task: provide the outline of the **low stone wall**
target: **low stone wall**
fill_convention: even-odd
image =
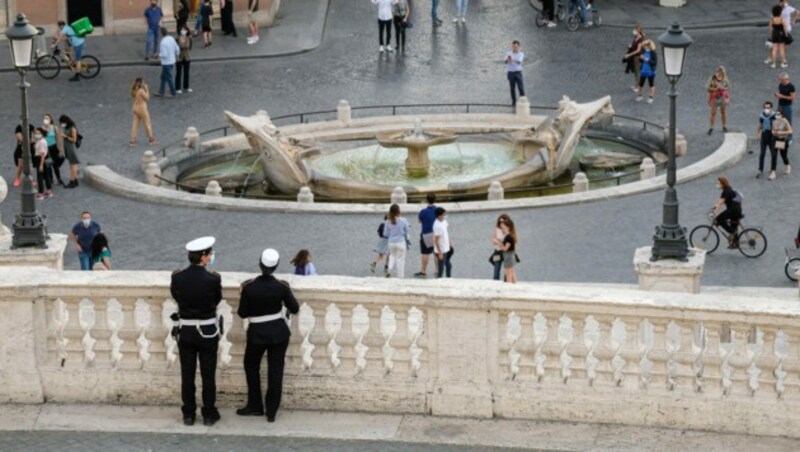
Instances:
[[[674,294],[639,291],[627,286],[597,285],[503,284],[498,282],[469,280],[427,281],[323,276],[305,278],[288,276],[301,304],[301,312],[290,321],[293,334],[287,357],[284,404],[290,408],[578,421],[672,427],[800,437],[800,414],[796,409],[800,396],[800,308],[795,290],[710,290],[704,294]],[[179,374],[176,345],[168,333],[172,325],[165,321],[176,306],[169,296],[167,272],[61,272],[44,269],[18,268],[4,270],[0,279],[0,330],[0,402],[63,402],[179,404]],[[223,273],[225,299],[218,310],[228,326],[220,344],[218,388],[221,404],[241,404],[246,390],[242,366],[244,324],[235,316],[239,282],[252,275]]]

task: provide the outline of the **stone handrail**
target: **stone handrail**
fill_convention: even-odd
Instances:
[[[302,307],[291,320],[292,340],[287,356],[284,404],[293,408],[580,421],[717,430],[753,434],[800,436],[800,419],[796,409],[800,396],[800,310],[794,290],[710,291],[705,295],[644,292],[617,285],[502,284],[494,281],[405,281],[370,278],[288,276]],[[0,307],[2,311],[0,346],[0,401],[38,403],[43,401],[109,403],[179,404],[179,377],[176,346],[169,335],[170,323],[164,321],[175,308],[168,291],[168,272],[60,272],[43,269],[11,268],[0,279]],[[218,390],[222,404],[242,403],[246,390],[242,367],[244,325],[236,315],[239,282],[253,275],[223,273],[224,300],[219,309],[227,327],[220,344]]]

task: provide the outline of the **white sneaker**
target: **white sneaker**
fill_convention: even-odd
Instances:
[[[772,63],[771,59],[769,58],[768,58],[764,60],[764,64],[768,64],[767,65]]]
[[[558,25],[554,22],[547,22],[547,25],[545,25],[549,28],[553,28],[557,26]]]
[[[588,21],[583,25],[586,27],[590,27],[594,24],[593,23],[592,21]]]
[[[391,45],[387,45],[386,48],[387,51],[389,52],[393,52],[394,50]]]
[[[775,62],[771,63],[770,67],[772,68],[776,68],[776,64],[774,63]]]
[[[186,88],[188,89],[186,91],[190,93],[194,91],[190,88]]]
[[[784,61],[785,62],[781,62],[781,68],[786,68],[788,67],[788,63]]]
[[[381,53],[385,51],[383,50],[385,50],[383,45],[382,44],[379,48],[379,52]]]
[[[654,100],[653,97],[649,97],[647,101],[648,104],[652,104]]]
[[[458,16],[457,18],[456,16],[452,21],[453,23],[457,23],[459,20]]]
[[[461,22],[464,23],[466,23],[466,18],[462,16],[461,18]]]
[[[638,87],[636,86],[632,86],[630,87],[633,92],[636,93],[638,92]]]
[[[253,44],[253,37],[248,37],[247,39],[247,43],[248,45]]]
[[[183,91],[179,89],[179,90],[176,91],[177,94],[183,94]]]
[[[637,102],[641,102],[643,98],[642,96],[637,96],[635,100]]]

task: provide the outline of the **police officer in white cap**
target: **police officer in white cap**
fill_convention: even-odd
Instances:
[[[217,364],[218,345],[221,325],[216,315],[216,309],[222,298],[221,279],[219,274],[208,269],[215,261],[213,247],[216,238],[208,236],[196,239],[186,244],[190,266],[172,274],[170,291],[178,305],[179,325],[178,345],[180,358],[182,385],[181,390],[183,419],[185,425],[193,425],[196,417],[195,382],[196,367],[199,358],[202,386],[202,394],[203,406],[201,410],[205,425],[211,426],[221,418],[215,405],[216,395],[215,375]]]
[[[263,415],[266,407],[267,422],[274,422],[281,400],[285,356],[290,337],[289,322],[283,308],[291,314],[296,314],[299,310],[299,306],[287,282],[274,278],[273,273],[279,264],[279,253],[273,249],[265,249],[262,254],[259,263],[262,275],[244,282],[241,287],[241,295],[238,312],[239,317],[248,320],[247,341],[244,357],[244,366],[248,389],[248,400],[246,406],[237,410],[237,415],[248,416]],[[265,398],[262,402],[260,367],[265,351],[267,355],[267,390]]]

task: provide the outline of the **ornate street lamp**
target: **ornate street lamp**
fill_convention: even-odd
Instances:
[[[676,191],[674,187],[676,180],[676,101],[677,94],[675,87],[682,74],[686,51],[693,41],[683,30],[678,22],[674,22],[671,27],[658,38],[663,50],[663,62],[664,72],[670,83],[670,106],[667,179],[667,187],[663,204],[662,224],[656,227],[652,251],[651,262],[664,258],[674,258],[685,262],[689,253],[687,241],[687,229],[679,225],[679,204]]]
[[[20,247],[31,246],[46,248],[46,220],[36,211],[36,201],[31,172],[30,134],[28,120],[28,108],[27,89],[30,85],[25,80],[26,71],[30,68],[33,52],[33,41],[38,32],[36,28],[30,24],[23,13],[19,13],[13,26],[7,29],[6,35],[10,43],[13,64],[21,76],[20,88],[22,97],[21,104],[21,121],[23,132],[23,180],[21,198],[21,211],[15,218],[13,225],[12,249]]]

